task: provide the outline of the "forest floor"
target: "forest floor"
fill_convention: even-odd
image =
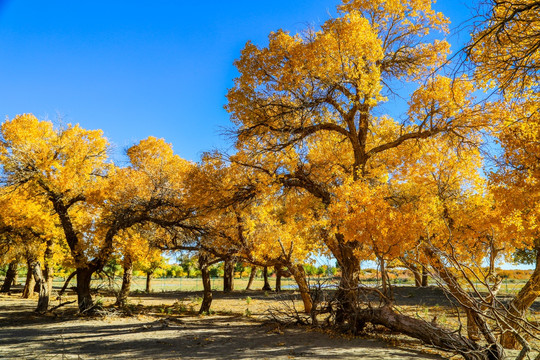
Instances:
[[[291,306],[297,295],[290,291],[283,292],[278,296],[272,293],[257,291],[236,291],[231,293],[215,292],[211,315],[196,315],[201,299],[201,292],[133,293],[126,311],[121,313],[110,306],[115,298],[97,294],[95,299],[104,305],[104,310],[100,316],[81,316],[76,314],[76,304],[66,305],[44,316],[38,316],[33,311],[37,299],[22,299],[16,289],[11,295],[0,294],[0,359],[37,359],[41,360],[66,359],[268,359],[355,359],[382,360],[443,359],[449,356],[420,345],[417,341],[391,334],[379,334],[368,337],[342,336],[302,326],[283,326],[269,320],[268,309],[281,310]],[[451,304],[442,292],[435,288],[417,289],[406,287],[396,291],[396,302],[427,318],[440,314],[442,309],[451,309]],[[76,300],[74,295],[64,296],[63,301]],[[51,307],[59,304],[56,300],[51,303]]]

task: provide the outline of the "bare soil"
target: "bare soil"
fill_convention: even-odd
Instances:
[[[229,294],[215,292],[212,307],[216,313],[200,316],[194,314],[200,302],[201,293],[181,292],[142,294],[132,294],[128,316],[108,306],[114,299],[109,297],[96,296],[106,308],[100,317],[77,316],[75,304],[62,307],[52,313],[42,316],[32,313],[36,303],[35,299],[21,299],[18,293],[0,294],[0,359],[38,359],[42,360],[63,359],[269,359],[366,359],[371,360],[394,359],[444,359],[427,348],[422,348],[417,342],[408,340],[402,341],[388,336],[389,340],[340,336],[300,326],[280,326],[265,320],[267,308],[285,306],[272,295],[259,291],[236,291]],[[425,300],[440,305],[445,299],[436,294],[429,296],[430,290],[425,290]],[[419,302],[415,294],[406,292],[400,296],[403,301]],[[282,297],[294,297],[293,293],[285,293]],[[61,301],[74,300],[72,294]],[[52,302],[51,307],[57,304],[58,300]]]

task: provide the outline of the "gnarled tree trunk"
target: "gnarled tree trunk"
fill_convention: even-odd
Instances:
[[[199,313],[200,314],[209,312],[212,301],[211,278],[210,280],[209,265],[208,256],[206,255],[200,254],[198,259],[203,285],[203,299]]]
[[[91,281],[94,270],[88,267],[80,267],[76,269],[77,286],[77,290],[79,313],[85,313],[90,311],[93,309],[94,305],[91,293]]]
[[[535,245],[536,255],[536,262],[535,269],[529,279],[509,305],[508,310],[514,319],[522,319],[526,311],[534,302],[540,294],[540,247]],[[510,328],[511,326],[515,330],[520,329],[518,322],[509,319],[508,324],[502,328],[507,331],[501,335],[501,344],[506,348],[519,348],[520,344],[518,340]]]
[[[18,260],[13,260],[13,261],[9,263],[8,268],[4,282],[1,289],[0,288],[0,292],[8,292],[11,290],[11,286],[13,285],[17,275],[18,265]]]
[[[223,288],[224,293],[225,292],[232,292],[234,289],[234,270],[235,266],[234,262],[230,259],[226,259],[224,262]]]
[[[257,270],[255,266],[252,265],[250,274],[246,288],[246,290],[251,290],[251,287],[253,283]]]
[[[43,274],[40,263],[39,261],[33,261],[31,264],[31,270],[35,280],[36,284],[39,289],[38,303],[35,311],[39,313],[45,313],[48,308],[50,297],[49,287],[48,283]]]
[[[133,267],[133,263],[130,257],[126,256],[124,260],[123,267],[123,275],[121,288],[118,294],[117,299],[115,305],[120,306],[126,306],[130,290],[132,279]]]
[[[422,266],[422,271],[421,286],[423,287],[427,287],[429,285],[428,282],[428,272],[426,267],[424,266]]]
[[[32,298],[34,293],[35,281],[32,270],[32,263],[36,260],[30,257],[27,257],[27,272],[25,284],[22,295],[22,298],[26,298],[27,299]]]

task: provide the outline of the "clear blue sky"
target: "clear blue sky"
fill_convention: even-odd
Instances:
[[[236,75],[233,63],[248,39],[259,45],[265,45],[268,33],[281,28],[294,32],[301,30],[308,24],[320,24],[335,12],[336,0],[271,0],[189,1],[48,1],[0,0],[0,115],[2,119],[22,113],[32,113],[39,117],[79,124],[88,129],[100,128],[115,146],[118,155],[130,145],[150,135],[165,138],[182,157],[196,161],[202,151],[225,146],[226,142],[220,135],[221,128],[229,125],[228,115],[223,109],[226,93]],[[462,0],[440,0],[435,7],[449,16],[457,24],[470,17],[470,11]],[[450,38],[456,49],[460,39]]]

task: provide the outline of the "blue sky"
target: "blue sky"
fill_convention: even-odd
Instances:
[[[331,0],[197,1],[48,1],[0,0],[0,115],[2,119],[22,113],[32,113],[41,118],[79,124],[88,129],[100,128],[114,145],[117,155],[132,144],[150,135],[165,138],[183,158],[197,160],[202,151],[226,147],[227,141],[219,134],[229,125],[228,114],[223,110],[227,89],[231,87],[236,73],[233,63],[248,40],[260,45],[265,45],[268,33],[281,28],[294,32],[300,31],[308,24],[320,24],[334,12],[337,1]],[[463,0],[440,0],[435,7],[449,16],[457,24],[468,18],[470,13]],[[451,37],[450,41],[458,46],[461,38]]]

